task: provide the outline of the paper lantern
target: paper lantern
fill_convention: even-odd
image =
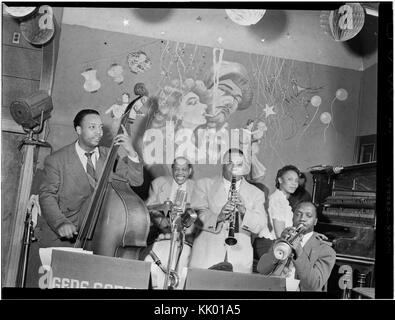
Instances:
[[[328,124],[330,123],[332,119],[331,114],[327,112],[323,112],[320,116],[320,121],[324,124]]]
[[[321,97],[316,95],[317,96],[313,96],[311,99],[311,103],[314,107],[318,107],[320,106],[322,101]]]
[[[84,85],[84,89],[89,92],[94,93],[98,91],[101,86],[101,84],[99,80],[96,77],[97,70],[90,68],[88,69],[87,69],[82,73],[81,74],[84,78],[85,80]]]
[[[266,10],[257,10],[235,9],[226,9],[225,11],[231,20],[236,23],[243,26],[247,26],[256,24],[263,16],[265,14]]]
[[[345,41],[349,40],[357,35],[361,30],[364,24],[365,14],[363,7],[358,3],[347,3],[339,8],[339,9],[331,11],[322,11],[320,17],[320,23],[325,32],[329,34],[335,41]]]
[[[124,78],[122,74],[123,72],[123,67],[120,65],[115,63],[113,64],[112,64],[107,72],[108,75],[113,78],[114,81],[119,84],[122,84],[124,80]]]
[[[4,7],[7,13],[16,18],[20,18],[28,16],[36,10],[36,7],[17,7],[4,5]]]
[[[345,89],[341,88],[336,91],[336,98],[341,101],[342,101],[346,100],[348,96],[348,92]]]
[[[28,42],[34,45],[41,45],[45,44],[50,41],[53,37],[55,32],[55,19],[52,8],[46,5],[44,5],[39,7],[38,11],[34,14],[30,16],[20,23],[20,29],[23,36]]]

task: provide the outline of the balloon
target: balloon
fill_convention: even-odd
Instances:
[[[345,89],[341,88],[336,91],[336,98],[341,101],[342,101],[346,100],[348,96],[348,92]]]
[[[322,101],[321,97],[316,95],[317,96],[313,96],[311,100],[311,104],[315,107],[319,107],[320,106]]]
[[[247,26],[255,24],[262,18],[266,11],[267,10],[257,10],[237,9],[225,9],[226,13],[232,21],[240,25]]]
[[[320,119],[323,124],[329,124],[331,122],[332,118],[331,114],[327,112],[323,112],[320,116]]]
[[[361,30],[364,24],[365,19],[365,15],[364,8],[358,3],[346,3],[336,10],[330,11],[322,11],[320,17],[320,24],[322,29],[327,33],[336,41],[345,41],[349,40],[357,35]]]

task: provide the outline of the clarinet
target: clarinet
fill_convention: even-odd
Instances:
[[[237,239],[234,237],[235,233],[239,233],[239,214],[237,209],[236,205],[232,212],[229,222],[229,227],[228,236],[225,240],[225,243],[230,246],[237,244]],[[228,201],[232,201],[232,203],[236,193],[236,176],[232,175],[230,191],[229,192]]]

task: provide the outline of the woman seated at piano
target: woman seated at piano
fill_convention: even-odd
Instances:
[[[276,190],[269,196],[269,215],[273,222],[274,233],[276,238],[280,238],[282,233],[284,229],[288,227],[292,227],[293,216],[293,212],[288,199],[290,195],[294,193],[298,187],[298,182],[300,171],[294,165],[288,165],[278,170],[275,181]]]

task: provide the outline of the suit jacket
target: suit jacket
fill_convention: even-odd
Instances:
[[[295,260],[293,262],[295,269],[295,278],[300,280],[300,291],[321,291],[328,280],[336,260],[336,253],[331,247],[320,239],[315,232],[303,247],[303,253]],[[258,272],[264,274],[269,274],[273,269],[278,260],[274,256],[273,248],[271,248],[268,253],[264,254],[259,260],[257,268]],[[285,264],[286,260],[281,262],[278,268],[280,272],[276,275],[283,275],[282,270]]]
[[[39,200],[42,214],[51,230],[52,230],[52,240],[55,241],[58,237],[56,230],[64,223],[72,223],[78,228],[87,209],[93,191],[89,183],[87,175],[76,151],[75,142],[64,147],[45,158],[43,179],[40,186],[39,195]],[[142,164],[131,161],[127,156],[117,161],[116,172],[112,174],[115,179],[120,179],[127,180],[133,186],[141,185],[143,181]],[[101,174],[109,149],[105,147],[99,147],[99,157],[96,164],[96,171],[98,176]]]
[[[162,176],[153,180],[150,187],[148,199],[146,201],[146,205],[162,204],[169,198],[171,193],[173,181],[173,176]],[[195,185],[195,181],[188,179],[186,182],[187,202],[191,203],[191,198]],[[172,200],[174,199],[169,199]]]
[[[199,213],[199,219],[203,224],[201,233],[196,238],[192,248],[190,267],[203,268],[208,268],[215,264],[224,261],[226,253],[229,262],[233,264],[233,271],[247,273],[252,272],[253,255],[253,251],[251,243],[251,234],[257,234],[264,237],[269,231],[267,228],[267,215],[264,207],[265,197],[264,193],[260,190],[247,182],[243,179],[241,183],[239,192],[245,203],[246,211],[239,233],[234,234],[237,240],[237,244],[233,246],[227,246],[224,241],[228,236],[228,222],[217,224],[218,215],[228,199],[229,190],[226,191],[222,176],[215,179],[205,178],[197,181],[196,185],[195,194],[192,200],[192,207],[198,209]]]

